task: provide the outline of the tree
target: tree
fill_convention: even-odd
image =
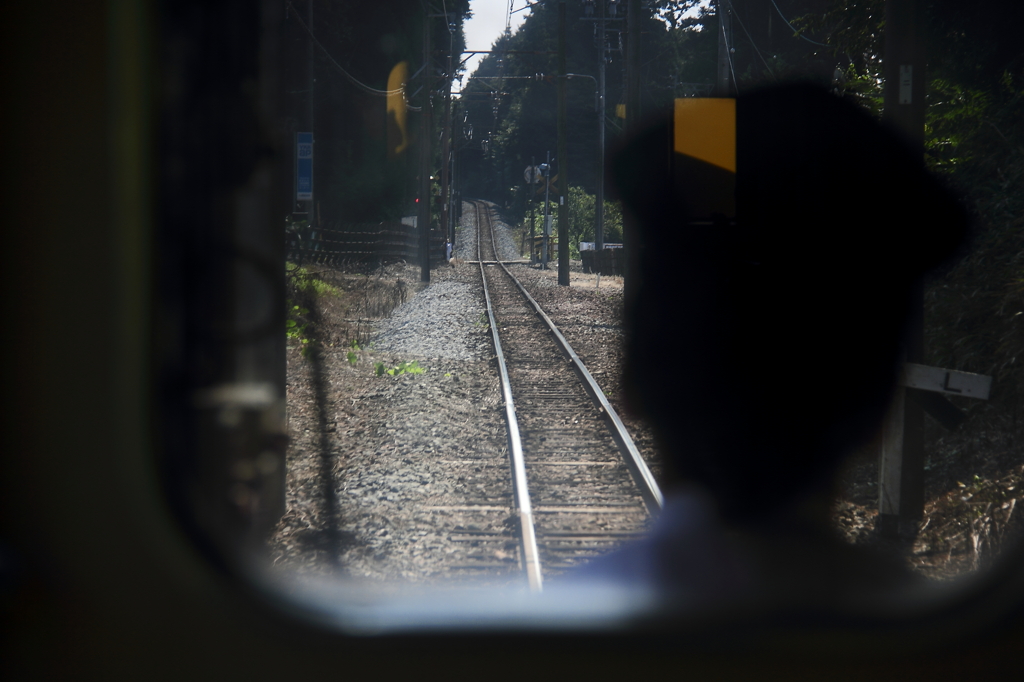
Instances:
[[[540,0],[515,35],[500,37],[494,45],[464,88],[464,98],[477,142],[466,163],[466,191],[510,207],[514,202],[508,188],[515,186],[532,157],[540,162],[556,148],[557,0]],[[567,87],[569,182],[595,192],[598,130],[595,81],[585,77],[569,79]],[[654,5],[645,8],[643,44],[644,109],[651,111],[668,106],[672,98],[673,46],[669,40],[669,26],[657,18]],[[567,5],[567,72],[596,77],[598,56],[594,23],[579,20],[584,16],[582,0],[568,0]],[[614,50],[607,71],[608,132],[610,145],[618,131],[618,120],[614,118],[615,103],[624,102],[624,56]],[[608,37],[614,47],[619,45],[618,23],[610,25]],[[516,51],[500,55],[499,50]]]
[[[577,186],[570,186],[568,200],[569,208],[569,224],[568,229],[570,240],[570,258],[579,259],[579,245],[581,241],[594,241],[596,220],[595,216],[596,206],[595,196],[586,192],[584,188]],[[605,202],[605,242],[610,243],[622,243],[622,213],[618,202]]]
[[[289,3],[285,27],[284,50],[286,124],[291,131],[308,130],[310,34],[305,24],[312,1],[314,18],[312,30],[320,47],[313,47],[315,156],[314,183],[322,222],[373,222],[398,219],[412,210],[417,169],[411,146],[402,154],[388,155],[388,119],[385,96],[389,75],[396,65],[407,61],[412,74],[422,66],[422,22],[426,19],[423,5],[417,0],[398,0],[386,3],[369,3],[356,0],[297,0]],[[469,15],[469,0],[447,0],[445,7],[451,30],[442,19],[430,18],[434,58],[432,66],[435,90],[442,87],[449,46],[458,54],[464,49],[463,22]],[[415,142],[415,112],[409,112],[408,135]],[[422,83],[409,83],[408,93],[412,94]]]
[[[971,204],[974,220],[971,250],[959,264],[931,283],[926,293],[926,350],[930,364],[996,375],[994,401],[1021,406],[1024,395],[1024,258],[1024,72],[1024,44],[1019,39],[1019,26],[1024,25],[1024,3],[1000,4],[997,11],[980,11],[978,7],[951,0],[933,0],[923,4],[922,29],[929,61],[924,155],[928,166],[942,177]],[[801,18],[796,22],[818,36],[845,65],[846,93],[877,113],[881,110],[881,57],[884,37],[883,0],[834,1],[820,14]]]

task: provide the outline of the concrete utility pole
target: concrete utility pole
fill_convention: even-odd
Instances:
[[[546,163],[544,164],[543,175],[545,179],[545,194],[544,219],[541,260],[541,267],[546,270],[548,261],[548,247],[549,243],[551,219],[550,212],[550,183],[551,164],[550,151],[546,152]]]
[[[441,225],[447,236],[448,241],[454,246],[454,223],[450,224],[451,213],[450,186],[449,182],[451,119],[451,83],[453,64],[453,37],[451,37],[451,29],[449,25],[450,40],[448,66],[446,77],[444,124],[442,139],[442,176],[441,180],[442,210]]]
[[[638,131],[640,108],[639,62],[640,58],[640,20],[641,0],[628,0],[627,15],[626,84],[626,113],[625,126],[627,135],[634,134]],[[624,306],[628,309],[635,299],[637,286],[636,275],[640,261],[640,251],[643,247],[635,218],[630,211],[624,211],[623,245],[625,265],[623,288]]]
[[[733,76],[732,56],[733,52],[733,36],[731,24],[732,9],[730,0],[715,0],[716,12],[719,21],[718,42],[718,57],[716,97],[731,97],[735,95],[735,84]]]
[[[315,74],[315,52],[313,28],[313,0],[308,0],[307,13],[307,18],[310,35],[308,45],[308,89],[309,93],[308,104],[308,114],[309,129],[315,143],[315,103],[314,96]],[[315,213],[314,209],[315,189],[312,185],[316,180],[315,166],[311,176],[310,198],[307,209],[307,222],[312,237],[315,226]],[[316,156],[312,161],[315,165]]]
[[[566,59],[566,7],[565,0],[560,0],[559,5],[558,50],[558,101],[557,122],[558,130],[557,143],[559,204],[558,209],[558,283],[566,287],[570,284],[569,267],[568,220],[567,147],[566,122],[566,82],[567,78]]]
[[[536,190],[536,182],[538,171],[535,160],[535,157],[531,157],[531,167],[532,169],[530,187],[530,239],[529,246],[531,263],[534,262],[535,226],[535,212]]]
[[[431,101],[432,75],[429,14],[425,14],[423,28],[423,87],[420,139],[420,197],[417,221],[417,229],[419,233],[419,250],[421,265],[421,281],[426,283],[430,281],[430,260],[429,247],[431,187],[430,173],[431,169]]]
[[[608,20],[607,9],[608,0],[596,0],[599,11],[597,19],[592,18],[595,0],[586,0],[585,1],[585,16],[583,21],[595,21],[595,36],[598,53],[598,69],[596,109],[598,122],[598,148],[596,164],[595,239],[595,248],[598,253],[604,248],[604,226],[605,220],[604,199],[605,145],[606,85],[606,67],[608,60],[607,36],[606,32]],[[613,0],[612,9],[612,21],[618,21],[619,17],[615,16],[618,0]]]
[[[595,253],[600,253],[604,247],[604,191],[605,143],[606,65],[607,60],[606,43],[606,0],[598,0],[600,7],[600,20],[598,24],[599,55],[598,138],[597,180],[595,208],[596,217],[595,234]]]
[[[883,430],[883,442],[879,470],[880,509],[878,531],[888,537],[916,535],[919,521],[923,518],[924,496],[923,408],[915,402],[905,399],[906,389],[899,386]],[[926,81],[924,42],[919,33],[922,3],[918,0],[886,0],[885,7],[884,120],[902,132],[906,139],[923,156]],[[922,363],[924,351],[923,316],[923,287],[917,285],[905,351],[907,362]]]

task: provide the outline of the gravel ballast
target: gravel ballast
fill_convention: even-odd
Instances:
[[[481,315],[486,311],[479,298],[477,288],[470,284],[456,281],[442,281],[433,284],[396,309],[391,316],[380,324],[376,345],[377,350],[413,355],[425,358],[471,361],[482,361],[491,351],[491,345],[486,335],[477,333],[481,325]]]
[[[288,395],[291,442],[288,455],[287,510],[269,543],[270,559],[278,569],[300,575],[332,575],[380,583],[462,583],[517,584],[523,579],[517,571],[463,571],[465,546],[456,541],[461,533],[495,533],[507,525],[512,511],[507,466],[505,421],[477,265],[464,262],[476,258],[474,209],[465,203],[452,263],[433,268],[430,284],[378,322],[366,348],[323,347],[318,363],[292,349],[289,356]],[[557,287],[553,270],[544,272],[522,265],[513,266],[562,330],[616,404],[619,394],[621,282],[603,280],[601,289],[591,290],[589,281],[579,281],[572,287]],[[498,223],[498,248],[503,260],[520,258],[508,226]],[[474,550],[478,555],[490,553],[495,567],[515,559],[515,546],[496,546]],[[381,362],[389,370],[415,360],[425,373],[376,376],[375,366]],[[319,370],[323,394],[324,427],[319,425],[315,378]],[[419,268],[407,266],[386,275],[416,282]],[[642,430],[633,435],[645,456],[651,452],[650,439]],[[460,510],[472,507],[492,510],[469,520]]]

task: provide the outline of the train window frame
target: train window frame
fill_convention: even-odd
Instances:
[[[10,106],[17,125],[4,130],[4,147],[26,170],[3,190],[17,224],[43,223],[49,234],[42,237],[53,266],[43,281],[30,259],[11,263],[13,316],[42,330],[17,358],[5,358],[16,396],[4,430],[22,457],[5,457],[0,520],[0,602],[14,627],[4,622],[3,669],[84,675],[91,670],[128,678],[142,671],[263,676],[332,671],[359,666],[415,673],[435,664],[466,670],[466,660],[494,665],[512,644],[526,644],[515,655],[529,663],[552,662],[598,675],[644,667],[678,672],[683,664],[714,675],[762,673],[765,660],[790,671],[828,671],[842,664],[850,677],[878,668],[894,673],[923,665],[938,673],[995,671],[999,661],[977,661],[976,653],[1010,657],[1024,635],[1024,545],[1020,541],[984,571],[927,595],[915,608],[876,614],[725,614],[678,617],[659,611],[658,596],[611,590],[595,604],[571,590],[545,604],[513,595],[477,594],[461,608],[437,593],[417,602],[369,599],[358,585],[283,584],[253,570],[246,556],[211,542],[209,532],[182,518],[183,501],[166,498],[167,451],[190,442],[173,428],[185,411],[234,404],[240,421],[266,413],[273,424],[274,395],[268,399],[262,377],[248,377],[242,388],[195,394],[161,382],[161,352],[174,361],[181,349],[153,330],[174,329],[183,313],[179,297],[160,295],[160,262],[179,252],[160,249],[159,173],[177,171],[161,150],[156,110],[177,85],[174,71],[159,73],[160,46],[181,49],[162,28],[155,3],[115,0],[99,10],[90,6],[51,15],[52,7],[12,7],[3,63],[4,91],[25,94]],[[262,256],[224,249],[217,257],[246,263],[240,278],[261,278]],[[238,11],[258,25],[259,12],[279,12],[279,2],[220,4],[220,10]],[[36,234],[22,229],[12,236],[12,253],[36,253]],[[44,167],[25,140],[45,140],[60,168]],[[25,26],[38,26],[60,48],[39,52]],[[73,349],[63,345],[69,326],[87,337]],[[20,57],[38,54],[39,79]],[[66,420],[66,429],[52,428],[54,414]],[[60,319],[43,319],[50,310],[65,313]],[[415,654],[402,664],[395,651]],[[467,639],[481,646],[468,653]]]
[[[267,528],[280,505],[285,441],[280,369],[267,369],[280,352],[280,337],[265,343],[262,350],[239,352],[237,346],[268,338],[265,331],[283,327],[279,314],[261,317],[252,310],[283,309],[283,292],[274,272],[284,270],[281,249],[271,244],[275,230],[266,220],[279,196],[268,202],[272,170],[265,169],[250,177],[248,186],[228,178],[233,204],[221,201],[221,214],[202,224],[214,244],[199,253],[177,250],[172,242],[161,242],[163,259],[171,252],[188,262],[191,281],[184,283],[165,267],[162,272],[171,277],[172,299],[195,289],[220,293],[220,303],[198,311],[207,329],[181,339],[203,347],[193,359],[209,356],[233,367],[219,379],[206,377],[204,389],[175,395],[172,421],[188,437],[170,447],[194,453],[181,479],[180,460],[164,464],[172,506],[207,558],[221,569],[262,586],[272,601],[286,595],[293,609],[352,633],[398,633],[464,629],[467,623],[494,632],[527,628],[550,632],[589,632],[615,630],[625,624],[679,618],[686,628],[691,618],[684,612],[663,609],[663,596],[620,586],[566,586],[547,591],[543,596],[524,597],[519,591],[473,591],[465,601],[454,600],[444,591],[424,595],[414,589],[397,598],[386,595],[373,597],[364,586],[331,580],[291,583],[250,568],[250,542]],[[179,90],[163,102],[161,154],[166,157],[161,177],[162,235],[173,220],[171,206],[189,206],[189,195],[199,195],[196,185],[181,184],[183,176],[172,169],[176,166],[196,167],[205,153],[178,158],[186,148],[183,133],[172,125],[192,105],[187,90],[197,66],[167,52],[162,55],[165,80],[178,79]],[[962,613],[991,592],[990,581],[1000,582],[1021,551],[1002,558],[983,575],[913,597],[893,613],[855,614],[878,625],[943,619],[944,612]],[[228,473],[201,469],[209,454],[234,449],[236,458],[267,459],[267,479],[244,489],[248,499],[266,489],[274,498],[263,517],[242,519],[222,505],[218,511],[203,505],[221,497]],[[255,49],[235,61],[224,77],[257,88],[258,105],[252,109],[253,122],[240,127],[272,129],[274,73]],[[165,43],[188,42],[189,18],[170,12],[161,19]],[[215,154],[245,156],[254,139],[229,139]],[[237,44],[268,39],[250,22],[247,34],[240,34]],[[209,132],[227,128],[231,123],[212,117],[206,120]],[[241,443],[237,429],[256,429],[258,438]],[[855,617],[838,611],[824,618],[824,622]],[[178,362],[187,361],[188,353],[173,353]],[[186,375],[190,368],[180,364],[174,371]],[[223,109],[237,114],[239,108],[228,103]],[[196,204],[192,215],[203,213],[202,204]],[[270,155],[254,162],[266,165]],[[166,425],[165,434],[180,430]],[[235,320],[225,328],[224,317]]]

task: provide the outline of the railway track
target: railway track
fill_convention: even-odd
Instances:
[[[644,532],[651,514],[660,508],[662,500],[657,484],[611,405],[563,336],[496,254],[490,209],[475,201],[478,259],[502,384],[521,561],[531,588],[539,591],[545,578],[606,552]]]

